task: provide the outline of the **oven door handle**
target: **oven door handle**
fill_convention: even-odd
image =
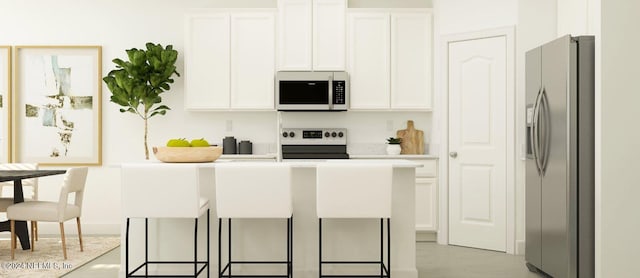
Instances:
[[[333,87],[333,74],[330,74],[328,80],[328,84],[329,88],[328,93],[328,106],[329,110],[333,110],[333,94],[334,96]]]

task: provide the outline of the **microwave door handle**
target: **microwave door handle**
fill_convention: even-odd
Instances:
[[[328,106],[329,110],[333,110],[333,94],[334,96],[333,89],[333,75],[331,74],[328,79],[328,88],[329,86],[328,95]]]

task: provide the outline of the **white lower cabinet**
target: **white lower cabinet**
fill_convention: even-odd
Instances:
[[[437,225],[437,179],[433,178],[416,178],[416,191],[415,195],[416,207],[416,211],[415,218],[417,231],[436,231]]]
[[[435,232],[437,232],[438,224],[438,162],[437,158],[421,159],[416,158],[406,159],[416,163],[422,164],[422,167],[416,168],[415,195],[415,228],[418,235],[417,239],[420,241],[435,241]],[[388,159],[404,159],[400,156],[393,156]],[[374,159],[380,159],[378,156]]]
[[[429,160],[411,160],[423,165],[423,167],[416,168],[416,191],[415,195],[416,201],[416,230],[419,232],[437,232],[438,214],[438,190],[437,167],[438,159],[431,159]]]

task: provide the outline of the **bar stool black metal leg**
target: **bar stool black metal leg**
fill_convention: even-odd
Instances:
[[[387,225],[387,254],[386,273],[386,277],[389,278],[391,277],[391,243],[390,222],[390,218],[388,218],[386,219]]]
[[[149,262],[148,257],[148,218],[145,218],[145,277],[148,277],[148,266]]]
[[[322,218],[319,218],[319,278],[322,278]]]
[[[228,268],[229,272],[228,277],[233,277],[232,274],[232,254],[231,252],[232,248],[231,225],[232,225],[231,221],[232,221],[230,217],[228,220],[228,239],[229,237],[228,246],[228,259],[229,263]]]
[[[221,256],[221,248],[222,250],[221,244],[222,226],[222,220],[223,219],[219,218],[218,233],[218,278],[222,278],[222,274],[221,269],[222,271]]]
[[[206,235],[207,241],[207,267],[206,265],[207,271],[207,277],[209,278],[210,276],[210,233],[210,211],[208,208],[207,213],[207,231]]]
[[[292,256],[291,251],[291,218],[287,218],[287,243],[286,241],[287,248],[287,258],[286,262],[287,268],[287,278],[291,278],[291,266],[292,268],[291,261]]]
[[[198,232],[197,234],[198,226],[198,218],[195,218],[194,233],[194,277],[197,277],[198,270],[197,263],[198,265],[197,254],[197,238]]]
[[[383,226],[384,228],[384,223],[383,218],[380,218],[380,278],[383,278],[384,276],[384,234],[383,230],[384,232]]]
[[[291,269],[290,276],[292,278],[293,278],[293,235],[294,237],[293,231],[293,227],[294,223],[293,220],[293,216],[291,216],[291,222],[290,231],[291,229],[290,235],[291,233],[290,242],[290,248],[291,260],[289,263]]]
[[[125,276],[128,277],[129,277],[129,257],[128,259],[129,251],[129,236],[130,218],[127,218],[126,223],[125,242]]]

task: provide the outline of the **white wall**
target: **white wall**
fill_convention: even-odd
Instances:
[[[588,23],[588,0],[561,0],[557,2],[557,10],[558,14],[557,19],[557,31],[559,37],[567,34],[578,35],[587,33]]]
[[[514,0],[489,0],[485,1],[469,0],[433,0],[433,6],[436,13],[435,25],[438,27],[440,34],[449,34],[460,33],[478,30],[515,25],[517,21],[517,7],[518,1]]]
[[[600,223],[596,225],[596,244],[598,260],[597,277],[638,277],[637,252],[640,242],[638,235],[640,228],[640,221],[638,215],[640,208],[639,196],[640,166],[639,160],[640,152],[639,144],[640,140],[640,129],[637,121],[640,117],[638,106],[640,102],[640,84],[638,80],[640,73],[640,53],[637,49],[640,44],[640,38],[636,35],[640,21],[637,11],[640,11],[640,1],[601,0],[602,63],[601,126],[601,150]]]

